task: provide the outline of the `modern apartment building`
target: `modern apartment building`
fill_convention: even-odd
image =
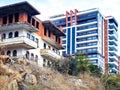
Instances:
[[[112,64],[113,65],[116,64],[115,68],[112,67],[112,72],[110,69],[110,73],[118,73],[117,70],[117,56],[116,52],[117,52],[116,46],[117,48],[117,29],[118,25],[116,21],[113,17],[111,18],[106,18],[100,13],[99,9],[95,8],[91,9],[82,11],[79,11],[75,9],[75,11],[70,10],[70,12],[66,11],[66,14],[57,15],[50,17],[50,19],[52,22],[54,24],[59,27],[60,26],[64,27],[63,28],[63,32],[67,35],[63,37],[62,38],[62,44],[64,48],[66,49],[62,50],[62,55],[65,56],[74,55],[80,53],[86,54],[89,59],[92,63],[97,65],[101,67],[103,72],[109,73],[108,66],[108,64]],[[111,29],[110,26],[115,28],[113,29]],[[111,53],[114,53],[113,56],[111,56]],[[111,49],[113,50],[114,48],[114,51],[111,51]],[[116,70],[114,72],[113,69],[115,69]],[[111,62],[112,59],[112,63]],[[114,43],[116,44],[113,44]]]
[[[105,30],[104,28],[104,34],[105,38],[104,41],[105,55],[106,70],[107,73],[109,71],[110,74],[118,73],[118,51],[117,53],[118,49],[118,46],[117,48],[118,44],[118,24],[114,17],[110,16],[106,16],[108,17],[105,17],[104,22],[104,26]],[[107,71],[107,66],[109,66],[108,69]]]
[[[8,55],[12,58],[14,59],[17,58],[26,58],[31,62],[37,64],[42,67],[43,66],[50,65],[52,61],[50,60],[57,60],[64,59],[59,54],[59,50],[63,48],[61,44],[62,44],[61,36],[63,36],[65,35],[60,29],[55,26],[49,21],[42,21],[35,16],[41,13],[37,10],[27,2],[20,2],[22,3],[18,3],[0,7],[0,50],[1,48],[0,53],[2,55]]]

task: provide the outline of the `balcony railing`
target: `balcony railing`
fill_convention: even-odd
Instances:
[[[61,45],[57,42],[55,42],[55,40],[48,37],[43,37],[42,39],[46,42],[53,46],[54,47],[58,49],[63,49],[65,48],[61,46],[63,45]]]
[[[37,32],[39,30],[32,25],[27,22],[14,22],[16,23],[5,24],[0,26],[0,31],[4,30],[5,31],[17,29],[25,29],[32,32]]]
[[[66,59],[66,58],[61,56],[50,50],[46,49],[41,49],[40,52],[41,56],[42,56],[49,60],[56,61]]]
[[[113,65],[114,64],[116,66],[118,66],[118,63],[115,61],[109,61],[108,63]]]
[[[30,39],[24,36],[20,36],[22,37],[9,38],[1,40],[0,41],[0,47],[4,46],[9,47],[24,47],[28,49],[32,49],[37,48],[37,43],[34,41],[33,41]]]

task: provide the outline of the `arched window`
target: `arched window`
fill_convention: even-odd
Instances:
[[[11,31],[9,34],[9,38],[12,38],[13,37],[13,33]]]
[[[17,56],[17,51],[15,49],[13,52],[13,56]]]
[[[17,30],[14,34],[14,37],[18,37],[19,36],[19,32]]]
[[[35,60],[37,63],[38,59],[38,55],[35,56]]]
[[[5,39],[6,38],[6,34],[4,32],[1,37],[3,39]]]
[[[26,58],[29,59],[29,51],[26,51]]]
[[[35,54],[31,53],[31,60],[34,60],[34,55]]]
[[[11,56],[11,51],[9,49],[7,52],[8,57],[9,56]]]
[[[50,67],[50,61],[48,61],[47,64],[48,67]]]

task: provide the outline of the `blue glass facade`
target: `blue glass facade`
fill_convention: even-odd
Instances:
[[[75,54],[75,27],[72,27],[72,54]]]
[[[117,53],[117,49],[118,43],[117,45],[118,37],[117,33],[118,29],[118,25],[114,18],[112,17],[113,18],[108,18],[108,23],[109,21],[108,25],[108,29],[109,39],[109,43],[108,47],[109,49],[108,50],[109,58],[108,62],[109,60],[108,65],[109,63],[109,73],[111,74],[118,73],[118,58],[116,57],[118,57]]]
[[[67,54],[70,54],[71,40],[71,28],[68,28],[67,31]]]

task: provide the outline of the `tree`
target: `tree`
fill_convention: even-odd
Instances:
[[[92,76],[101,77],[102,73],[101,74],[102,70],[101,67],[100,67],[96,65],[91,64],[87,67],[89,67],[90,73]]]
[[[79,54],[73,57],[70,57],[70,61],[69,74],[74,75],[76,75],[80,73],[89,72],[89,68],[88,67],[90,63],[89,61],[84,54]]]

